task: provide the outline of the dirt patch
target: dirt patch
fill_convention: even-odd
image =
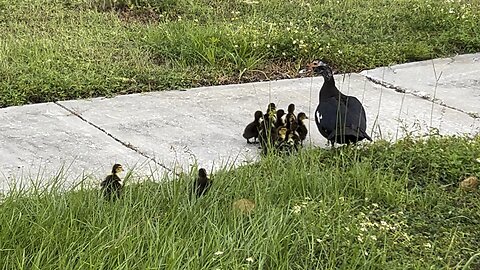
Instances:
[[[161,17],[154,9],[148,8],[135,9],[131,9],[124,7],[126,8],[118,9],[117,11],[118,17],[123,21],[129,23],[142,23],[147,24],[154,23],[159,21]]]

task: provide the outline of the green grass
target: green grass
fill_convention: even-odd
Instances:
[[[285,1],[233,1],[143,0],[66,0],[60,1],[32,0],[0,1],[0,107],[50,101],[182,88],[198,86],[290,77],[294,76],[301,65],[315,58],[320,58],[330,63],[340,72],[357,71],[373,67],[450,55],[458,53],[478,52],[480,48],[480,1],[437,1],[429,0],[315,1],[311,0]]]
[[[435,137],[418,142],[408,139],[392,144],[380,141],[364,147],[329,150],[317,149],[305,151],[290,157],[268,155],[259,162],[230,171],[220,171],[215,174],[213,188],[206,196],[197,201],[189,201],[187,194],[195,175],[185,175],[160,184],[148,181],[127,185],[123,199],[113,203],[106,203],[95,190],[79,188],[71,191],[39,190],[28,192],[14,191],[5,197],[0,207],[0,269],[478,269],[480,265],[479,249],[480,191],[466,192],[458,190],[456,184],[465,177],[472,175],[480,176],[480,136],[473,139],[454,137]],[[231,209],[232,201],[240,198],[248,198],[256,201],[256,208],[251,215],[243,215]]]

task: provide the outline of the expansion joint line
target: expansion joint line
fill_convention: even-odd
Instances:
[[[408,94],[427,100],[441,106],[466,114],[472,118],[476,119],[480,119],[480,115],[473,113],[468,112],[458,108],[448,105],[441,100],[439,99],[435,99],[429,96],[425,96],[419,95],[414,92],[408,90],[394,85],[383,81],[378,79],[373,78],[366,75],[362,75],[365,77],[370,81],[376,84],[386,88],[392,89],[397,92],[401,93]]]
[[[112,135],[112,134],[108,132],[104,129],[90,121],[86,119],[81,115],[73,110],[57,102],[53,102],[59,106],[73,115],[74,115],[86,123],[90,125],[104,133],[119,143],[133,151],[150,160],[151,160],[157,165],[163,168],[169,172],[172,172],[172,169],[169,168],[163,164],[158,162],[153,158],[144,153],[130,143],[126,143]]]

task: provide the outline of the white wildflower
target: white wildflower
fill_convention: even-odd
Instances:
[[[292,210],[294,214],[299,214],[301,211],[301,206],[297,205],[294,205]]]

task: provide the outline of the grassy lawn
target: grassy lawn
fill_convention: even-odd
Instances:
[[[294,77],[300,65],[309,60],[320,58],[330,63],[339,72],[357,71],[373,67],[463,53],[480,51],[480,2],[472,0],[454,1],[420,0],[320,1],[306,0],[284,1],[277,0],[265,1],[246,0],[242,1],[136,0],[20,0],[16,1],[0,0],[0,107],[50,101],[182,88],[197,86]]]
[[[113,203],[106,203],[95,190],[81,189],[64,193],[39,189],[30,193],[14,192],[4,198],[0,208],[0,269],[480,269],[480,191],[466,192],[458,189],[457,183],[469,175],[480,176],[480,137],[473,139],[436,137],[418,142],[408,139],[391,144],[380,141],[364,147],[332,150],[312,149],[290,157],[269,155],[258,163],[215,174],[213,189],[204,197],[196,201],[190,201],[187,194],[195,175],[185,176],[160,184],[148,181],[142,184],[128,184],[123,199]],[[231,207],[233,200],[247,198],[255,201],[256,209],[249,215],[233,211]]]

